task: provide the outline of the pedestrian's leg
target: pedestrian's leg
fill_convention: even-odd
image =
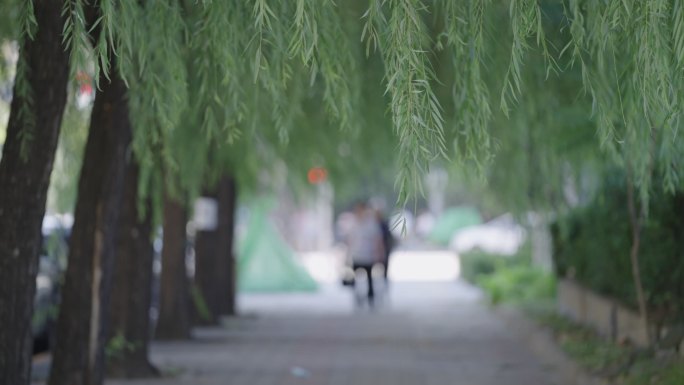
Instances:
[[[372,265],[368,265],[370,266],[365,266],[364,269],[366,271],[368,279],[367,278],[368,286],[368,296],[369,304],[373,305],[374,296],[374,292],[372,274]]]
[[[386,255],[386,257],[384,263],[384,273],[383,271],[385,284],[387,286],[389,282],[388,280],[389,264],[389,255]]]

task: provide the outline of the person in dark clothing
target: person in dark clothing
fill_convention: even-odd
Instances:
[[[389,282],[388,277],[390,254],[394,246],[395,241],[390,228],[388,220],[384,216],[380,210],[376,210],[376,216],[380,229],[382,237],[383,247],[383,253],[381,263],[384,268],[384,278],[386,286]]]
[[[354,271],[362,270],[366,273],[368,280],[368,291],[367,296],[369,305],[373,306],[375,296],[372,277],[372,268],[374,264],[380,263],[384,254],[382,236],[380,229],[377,224],[376,218],[373,212],[364,201],[356,204],[354,211],[354,224],[347,237],[347,247]]]

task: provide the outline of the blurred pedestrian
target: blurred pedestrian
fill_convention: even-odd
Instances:
[[[348,251],[354,271],[363,270],[367,277],[367,296],[369,305],[373,307],[375,295],[373,284],[372,269],[375,264],[382,262],[384,254],[384,249],[382,233],[374,212],[369,207],[365,202],[358,202],[354,208],[354,223],[348,234],[347,241]]]
[[[395,240],[390,228],[388,220],[383,214],[382,209],[376,209],[375,212],[377,224],[378,224],[381,234],[383,246],[383,250],[381,263],[384,268],[384,279],[386,287],[389,283],[388,278],[390,255],[393,249],[395,244]]]

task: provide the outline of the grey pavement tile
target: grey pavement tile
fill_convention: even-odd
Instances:
[[[152,359],[162,367],[182,368],[182,373],[172,378],[142,381],[108,381],[107,385],[172,385],[189,384],[224,385],[541,385],[568,385],[555,370],[529,348],[524,338],[516,334],[486,306],[480,303],[470,287],[461,283],[410,284],[396,283],[391,287],[391,300],[375,311],[350,309],[349,292],[334,288],[325,288],[319,295],[275,295],[241,296],[240,302],[248,316],[228,319],[224,327],[198,330],[196,340],[180,343],[160,343],[153,346]],[[326,312],[320,309],[334,309],[337,303],[339,310]]]

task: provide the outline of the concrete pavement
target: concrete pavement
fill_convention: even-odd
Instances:
[[[304,384],[341,385],[555,385],[585,384],[568,378],[562,363],[533,347],[528,335],[484,305],[477,290],[459,280],[428,283],[398,282],[392,285],[375,311],[356,307],[350,290],[334,284],[324,285],[318,294],[243,295],[238,299],[243,316],[227,319],[223,328],[198,329],[194,340],[186,342],[155,342],[152,349],[152,359],[168,374],[162,379],[132,381],[110,380],[107,385],[141,384],[272,385]]]

